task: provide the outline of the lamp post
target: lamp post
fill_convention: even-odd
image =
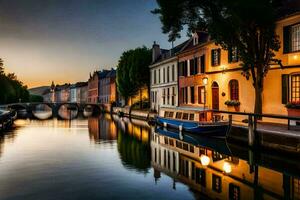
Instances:
[[[205,111],[206,101],[206,86],[208,82],[208,78],[206,77],[205,76],[202,80],[202,82],[204,86],[204,109]]]

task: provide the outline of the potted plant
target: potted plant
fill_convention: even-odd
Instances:
[[[293,102],[288,102],[285,107],[286,107],[288,111],[288,115],[291,116],[300,116],[300,101],[291,101]]]
[[[239,111],[240,106],[240,102],[237,100],[228,100],[225,102],[225,106],[226,105],[229,107],[234,107],[235,111]]]

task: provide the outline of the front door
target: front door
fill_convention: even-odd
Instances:
[[[219,87],[217,83],[215,81],[212,86],[212,109],[219,110]]]

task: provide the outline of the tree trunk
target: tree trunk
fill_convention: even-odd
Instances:
[[[262,88],[258,87],[255,87],[255,104],[254,113],[257,114],[262,114],[262,90],[263,92]]]
[[[143,107],[142,95],[142,91],[141,87],[139,91],[140,95],[140,109],[144,108]]]

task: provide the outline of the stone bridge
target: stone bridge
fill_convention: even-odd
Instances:
[[[105,105],[101,104],[90,103],[62,102],[23,102],[19,103],[14,103],[2,105],[0,105],[0,109],[12,109],[18,111],[22,111],[26,110],[26,112],[30,115],[32,115],[32,112],[37,110],[44,105],[48,106],[52,111],[52,116],[54,117],[58,117],[58,112],[60,108],[64,105],[66,105],[69,109],[73,110],[74,109],[78,111],[78,113],[82,113],[85,109],[89,109],[94,113],[99,113],[106,110],[106,109]]]

